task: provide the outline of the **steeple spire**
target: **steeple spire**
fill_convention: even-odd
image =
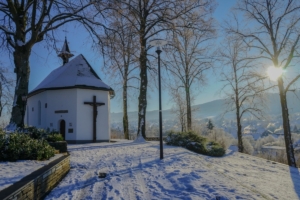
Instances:
[[[65,36],[65,41],[61,51],[58,55],[58,57],[61,57],[63,61],[63,65],[66,65],[64,64],[68,63],[70,57],[74,56],[74,55],[70,53],[69,47],[68,44],[67,39]]]

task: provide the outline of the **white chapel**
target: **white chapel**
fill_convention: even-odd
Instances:
[[[73,56],[70,52],[66,39],[62,50],[58,56],[63,59],[63,65],[53,71],[35,88],[29,92],[27,99],[27,107],[24,121],[26,125],[45,129],[49,128],[50,130],[54,129],[60,132],[68,143],[84,143],[109,141],[110,137],[110,100],[114,95],[114,90],[109,86],[105,84],[95,72],[83,55],[79,55],[69,61],[69,58]]]

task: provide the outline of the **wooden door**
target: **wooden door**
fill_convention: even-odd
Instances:
[[[65,123],[66,125],[65,120],[61,120],[60,123],[60,133],[63,137],[65,141],[65,129],[66,129],[65,125]]]

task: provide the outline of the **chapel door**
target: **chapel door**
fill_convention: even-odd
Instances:
[[[65,124],[65,120],[61,120],[60,123],[60,133],[63,137],[65,141],[65,128],[66,130]]]

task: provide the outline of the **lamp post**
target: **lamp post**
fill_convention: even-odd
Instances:
[[[22,128],[24,132],[24,121],[25,109],[27,97],[26,95],[22,95],[23,106],[22,115]]]
[[[160,138],[160,159],[163,159],[163,148],[162,125],[162,114],[161,97],[161,82],[160,65],[160,59],[161,47],[167,44],[167,41],[166,41],[159,39],[155,39],[157,40],[152,40],[150,43],[150,45],[157,47],[156,52],[158,55],[158,70],[159,88],[159,120]]]

